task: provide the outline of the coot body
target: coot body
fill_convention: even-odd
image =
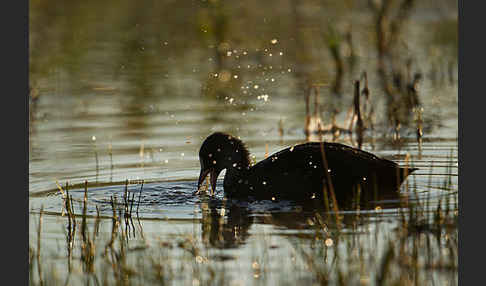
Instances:
[[[211,188],[215,190],[217,177],[222,170],[226,169],[223,186],[225,195],[231,198],[254,200],[282,200],[310,201],[322,198],[325,191],[335,194],[336,199],[340,202],[348,201],[356,198],[358,191],[362,200],[386,198],[390,195],[396,195],[401,184],[408,175],[416,169],[410,168],[402,168],[392,161],[380,158],[370,153],[338,143],[322,142],[312,142],[289,147],[272,155],[252,166],[250,164],[249,153],[242,141],[228,134],[217,132],[211,135],[203,142],[199,153],[201,169],[198,185],[198,190],[207,175],[211,174]]]

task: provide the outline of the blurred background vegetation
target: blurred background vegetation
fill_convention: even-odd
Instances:
[[[376,64],[369,66],[380,53],[380,44],[386,42],[377,31],[379,24],[385,29],[402,20],[406,23],[395,38],[391,39],[394,51],[388,51],[395,61],[418,60],[417,49],[421,49],[419,55],[430,57],[435,69],[441,70],[448,65],[457,65],[457,1],[428,0],[424,1],[324,1],[301,1],[297,0],[277,1],[224,1],[220,0],[196,1],[161,1],[153,0],[138,2],[123,0],[89,1],[50,1],[30,0],[30,81],[35,87],[61,70],[66,86],[73,90],[89,89],[102,83],[112,88],[120,88],[120,93],[138,96],[198,95],[202,92],[220,94],[241,92],[239,86],[245,75],[258,74],[266,70],[270,72],[291,70],[297,84],[324,82],[332,84],[335,79],[345,73],[358,75],[365,67],[369,72],[377,69]],[[422,31],[431,43],[426,46],[414,46],[417,42],[415,27],[427,24],[427,31]],[[332,90],[337,93],[343,93],[341,84]],[[213,73],[222,73],[223,78],[214,80]],[[408,14],[401,13],[405,5],[410,5]],[[195,89],[196,84],[190,81],[201,82],[201,89]]]

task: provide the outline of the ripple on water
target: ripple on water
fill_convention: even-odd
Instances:
[[[183,218],[189,218],[193,219],[195,214],[199,209],[198,204],[201,200],[200,196],[194,195],[196,188],[196,184],[194,180],[189,180],[185,181],[173,181],[145,183],[142,189],[142,184],[127,184],[121,183],[99,186],[88,186],[87,199],[87,215],[96,215],[98,209],[101,215],[110,216],[114,213],[111,203],[112,198],[116,202],[117,210],[124,210],[125,198],[129,207],[134,215],[138,211],[140,218],[158,218],[162,219]],[[31,196],[31,211],[40,211],[41,205],[44,210],[61,214],[63,207],[63,201],[61,193],[56,189],[51,190]],[[83,206],[84,191],[84,187],[80,186],[76,186],[76,188],[69,188],[69,194],[73,200],[75,214],[81,214]],[[222,194],[217,194],[216,197],[222,197]]]
[[[225,203],[227,205],[236,205],[242,207],[255,214],[269,212],[275,212],[288,211],[293,210],[295,206],[292,202],[282,201],[277,202],[265,201],[248,202],[244,201],[229,200],[227,201],[223,200],[222,186],[218,184],[216,193],[213,200],[206,196],[195,195],[196,183],[193,180],[189,181],[165,182],[157,182],[145,184],[130,184],[127,186],[124,184],[88,188],[88,214],[96,214],[96,208],[97,206],[101,214],[112,215],[112,208],[111,203],[112,197],[117,203],[118,209],[122,209],[125,201],[125,193],[127,190],[127,196],[128,207],[132,209],[134,214],[138,209],[140,218],[162,218],[166,219],[187,218],[200,218],[201,204],[203,201],[208,202],[214,207],[223,208]],[[69,190],[74,201],[78,202],[79,207],[76,209],[81,210],[81,205],[84,195],[84,188]],[[58,203],[62,203],[61,199]]]
[[[125,213],[125,205],[134,216],[138,213],[139,219],[162,219],[166,220],[179,219],[200,219],[205,208],[209,207],[220,211],[225,208],[237,207],[243,209],[251,216],[258,217],[270,214],[302,212],[302,206],[290,201],[272,201],[268,200],[254,201],[246,201],[225,199],[222,189],[222,181],[218,181],[217,190],[214,198],[204,195],[196,195],[196,182],[192,180],[172,181],[142,183],[133,183],[127,184],[121,183],[99,186],[88,186],[87,209],[87,214],[96,216],[98,210],[102,216],[113,216],[112,200],[115,201],[117,211],[119,215]],[[61,214],[63,208],[63,199],[58,189],[46,192],[38,198],[45,211]],[[84,187],[78,186],[68,191],[74,202],[74,210],[76,214],[81,214],[83,209]],[[390,205],[391,209],[397,206],[394,200]],[[304,206],[306,210],[310,206]],[[386,203],[382,202],[385,208]]]

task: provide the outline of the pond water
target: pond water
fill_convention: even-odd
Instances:
[[[444,219],[457,217],[458,180],[457,35],[457,11],[455,2],[428,1],[417,3],[405,21],[392,58],[405,73],[408,61],[412,73],[419,72],[423,75],[418,88],[423,137],[417,139],[417,112],[413,111],[398,126],[388,120],[386,92],[377,69],[378,61],[373,8],[359,1],[345,1],[340,4],[323,2],[273,1],[236,3],[210,2],[147,1],[142,4],[89,1],[77,4],[60,1],[41,2],[32,0],[30,6],[30,78],[31,88],[29,140],[29,243],[32,253],[40,254],[42,271],[35,259],[31,259],[31,283],[64,284],[71,285],[121,281],[125,284],[169,283],[181,285],[316,284],[377,285],[381,283],[457,285],[457,223],[434,224],[437,210],[446,212]],[[195,194],[200,167],[198,153],[202,141],[214,131],[224,131],[241,138],[247,145],[255,162],[288,146],[321,138],[316,135],[307,138],[305,131],[306,115],[305,82],[319,85],[320,118],[327,125],[334,113],[337,125],[347,126],[347,114],[353,103],[353,81],[359,79],[363,71],[367,71],[370,94],[369,107],[374,106],[374,129],[365,131],[362,149],[402,164],[412,164],[418,168],[401,187],[402,200],[377,202],[377,208],[340,211],[341,221],[335,222],[336,213],[303,208],[290,202],[232,202],[224,198],[221,173],[215,197]],[[66,190],[71,194],[79,232],[84,210],[87,228],[96,242],[94,271],[88,272],[84,266],[81,233],[75,237],[73,257],[69,258],[69,221],[64,198]],[[129,220],[120,219],[121,237],[126,239],[126,260],[116,258],[124,267],[116,268],[105,251],[113,234],[113,216],[124,217],[124,200],[133,211]],[[334,82],[339,73],[329,45],[335,38],[345,65],[339,96],[333,93]],[[422,229],[400,234],[406,217],[408,227],[419,209],[427,223],[418,224]],[[322,139],[356,146],[356,137],[343,132],[338,136],[323,134]],[[351,45],[345,40],[347,31],[352,35]]]

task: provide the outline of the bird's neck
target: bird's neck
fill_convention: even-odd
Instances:
[[[226,172],[224,180],[224,185],[225,189],[231,189],[237,185],[241,185],[247,179],[249,171],[251,167],[249,159],[249,154],[246,149],[244,151],[238,150],[240,151],[234,153],[231,161],[226,167]]]
[[[235,158],[232,161],[230,168],[234,168],[241,171],[249,168],[251,164],[250,161],[250,154],[246,146],[240,140],[236,139],[231,143],[235,145],[233,150],[234,150],[233,154],[231,155]]]
[[[223,184],[225,192],[229,195],[236,193],[241,192],[241,189],[248,189],[249,179],[250,167],[240,168],[242,169],[230,167],[232,168],[227,168]]]

